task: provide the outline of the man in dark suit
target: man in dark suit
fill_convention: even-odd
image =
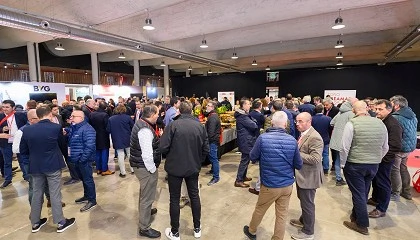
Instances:
[[[315,114],[315,110],[314,112],[315,106],[310,103],[311,101],[311,96],[309,95],[307,95],[303,97],[303,104],[301,104],[298,108],[299,112],[306,112],[310,113],[311,116]]]
[[[54,223],[58,224],[57,232],[63,232],[75,223],[75,218],[66,219],[63,214],[62,207],[61,182],[62,170],[65,166],[62,153],[63,149],[60,149],[64,140],[61,126],[51,122],[52,115],[51,110],[48,106],[41,106],[36,111],[37,115],[40,120],[37,124],[27,126],[23,129],[23,133],[20,145],[20,150],[21,154],[29,155],[29,173],[31,174],[33,187],[33,195],[31,205],[31,212],[30,216],[32,227],[32,232],[36,232],[47,223],[47,218],[41,218],[42,205],[43,201],[44,189],[45,184],[48,183],[49,188],[53,219]]]
[[[11,184],[12,180],[12,156],[13,154],[12,149],[13,137],[16,132],[27,123],[27,119],[26,112],[16,112],[14,108],[15,108],[15,102],[11,100],[4,100],[2,103],[3,114],[0,115],[0,133],[4,133],[0,138],[0,151],[3,156],[4,162],[4,174],[5,180],[0,188],[4,188]],[[21,166],[22,171],[24,172],[23,163],[19,162]]]
[[[311,126],[311,122],[312,118],[310,114],[306,112],[302,112],[296,118],[297,128],[301,134],[298,143],[300,154],[304,164],[300,170],[296,171],[297,193],[302,209],[302,214],[299,219],[291,219],[289,224],[302,229],[296,234],[291,235],[292,239],[300,240],[302,239],[309,240],[314,239],[315,209],[315,205],[314,201],[315,197],[316,189],[322,185],[323,181],[322,159],[323,145],[323,140],[319,133]]]
[[[328,97],[323,100],[324,110],[324,114],[332,119],[339,113],[339,108],[335,106],[331,98]]]
[[[328,174],[329,166],[329,147],[331,128],[332,130],[331,124],[330,126],[331,119],[330,117],[323,115],[324,106],[322,104],[318,104],[315,108],[315,113],[316,113],[312,118],[312,126],[321,136],[323,140],[324,146],[322,154],[323,160],[322,158],[322,162],[324,173],[324,174]]]

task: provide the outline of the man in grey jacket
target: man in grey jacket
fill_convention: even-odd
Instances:
[[[356,102],[358,98],[350,98],[340,106],[340,113],[335,116],[330,123],[333,129],[330,141],[330,145],[332,160],[332,165],[331,172],[335,171],[336,179],[336,186],[342,186],[347,184],[343,179],[341,174],[340,159],[340,154],[339,154],[341,147],[341,143],[343,135],[343,131],[346,124],[350,119],[354,117],[354,113],[352,111],[352,103]]]

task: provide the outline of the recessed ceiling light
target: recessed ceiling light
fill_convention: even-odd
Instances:
[[[342,52],[338,52],[336,56],[337,59],[342,59],[343,57],[343,56]]]
[[[340,60],[339,59],[336,65],[340,66],[343,65],[343,62]]]
[[[251,65],[256,66],[258,65],[255,59],[254,59]]]

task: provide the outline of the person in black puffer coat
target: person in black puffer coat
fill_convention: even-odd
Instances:
[[[250,184],[243,183],[246,181],[250,181],[253,179],[246,177],[248,167],[250,160],[249,154],[254,145],[256,139],[259,134],[259,129],[255,120],[248,114],[251,106],[249,99],[242,99],[240,102],[240,108],[233,114],[236,119],[237,141],[239,151],[242,153],[237,175],[236,180],[234,184],[235,187],[239,187],[248,188]]]

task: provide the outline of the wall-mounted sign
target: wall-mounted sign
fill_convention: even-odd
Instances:
[[[352,97],[356,97],[356,90],[325,90],[324,93],[324,98],[329,95],[330,97],[333,101],[335,105],[336,105],[343,102],[349,98]]]

